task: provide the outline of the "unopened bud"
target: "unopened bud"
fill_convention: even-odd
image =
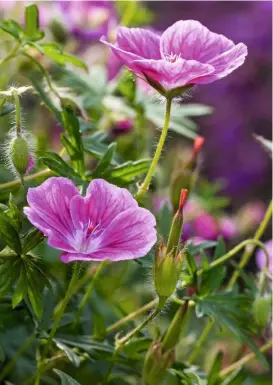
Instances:
[[[150,346],[145,359],[143,371],[143,377],[145,384],[150,385],[157,385],[162,382],[167,370],[172,364],[174,361],[174,354],[173,349],[165,352],[162,351],[162,344],[158,341],[154,341]]]
[[[168,298],[174,291],[178,282],[180,274],[183,256],[182,251],[180,251],[177,255],[176,250],[172,250],[170,253],[166,254],[167,248],[162,243],[156,254],[153,266],[153,279],[156,292],[160,298]]]
[[[180,198],[179,202],[178,209],[173,219],[171,228],[168,241],[167,248],[167,254],[175,248],[177,249],[180,243],[183,221],[183,209],[187,199],[188,191],[189,190],[183,189],[182,189],[180,194]]]
[[[23,136],[20,136],[13,138],[10,143],[10,156],[12,164],[17,172],[18,172],[20,176],[23,176],[28,168],[30,161],[30,155],[29,148],[27,140],[22,137]]]
[[[271,306],[271,301],[269,297],[267,297],[257,296],[253,304],[252,311],[254,319],[257,325],[262,329],[266,327],[268,323],[270,318]]]
[[[203,147],[205,140],[202,136],[197,136],[195,139],[193,149],[193,157],[195,157],[196,158],[199,154]]]

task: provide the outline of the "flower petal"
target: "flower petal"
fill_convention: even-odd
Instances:
[[[130,52],[140,57],[148,59],[161,59],[160,48],[160,37],[156,34],[148,30],[143,29],[139,28],[133,28],[119,27],[117,33],[117,44],[119,48],[125,51]]]
[[[193,20],[188,20],[184,21],[178,21],[166,30],[162,35],[160,41],[161,56],[176,55],[184,59],[189,60],[193,59],[205,63],[226,51],[234,47],[234,43],[223,35],[211,32],[210,30],[197,21]]]
[[[154,59],[161,59],[160,50],[160,37],[154,33],[150,31],[143,29],[137,28],[133,28],[119,27],[117,33],[117,40],[116,44],[112,44],[106,41],[105,37],[101,37],[101,42],[109,46],[119,59],[126,65],[135,72],[137,72],[134,66],[133,61],[138,60],[145,58]]]
[[[157,239],[155,226],[156,224],[155,218],[148,210],[138,207],[140,208],[126,210],[115,218],[101,236],[100,249],[94,253],[94,257],[102,259],[109,259],[117,261],[119,260],[139,258],[145,256],[151,249]]]
[[[97,179],[91,182],[87,190],[86,196],[87,216],[94,225],[100,224],[103,228],[107,227],[115,218],[120,213],[131,208],[134,209],[139,208],[137,203],[127,189],[121,188],[109,183],[102,179]]]
[[[69,179],[60,177],[53,177],[48,179],[38,187],[29,189],[27,195],[27,200],[30,207],[24,210],[29,219],[34,225],[36,227],[46,235],[53,234],[62,235],[67,239],[73,230],[73,224],[71,219],[69,207],[72,197],[80,194],[74,184]]]
[[[134,64],[138,70],[138,71],[143,73],[144,75],[161,84],[165,89],[169,90],[184,86],[188,84],[192,84],[199,83],[199,79],[207,75],[211,74],[214,70],[213,66],[207,64],[203,64],[198,62],[194,60],[184,60],[180,58],[173,63],[169,62],[166,60],[138,60],[134,62]]]
[[[248,51],[246,45],[242,43],[239,43],[230,50],[209,61],[209,64],[215,68],[215,72],[207,77],[201,79],[200,83],[209,83],[222,78],[228,75],[243,64],[247,55]]]

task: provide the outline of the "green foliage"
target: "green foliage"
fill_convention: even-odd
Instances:
[[[77,183],[82,183],[82,180],[80,175],[61,158],[58,154],[51,152],[46,152],[40,159],[45,165],[57,175],[59,176],[68,177],[72,179]]]
[[[61,381],[61,385],[80,385],[79,383],[70,376],[63,372],[57,369],[54,369],[54,372],[60,377]]]

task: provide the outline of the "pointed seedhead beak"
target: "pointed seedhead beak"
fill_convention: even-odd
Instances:
[[[197,136],[195,139],[193,149],[193,157],[196,158],[199,154],[203,147],[205,141],[204,137],[200,136]]]

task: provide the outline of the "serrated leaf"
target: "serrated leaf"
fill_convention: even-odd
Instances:
[[[77,356],[72,349],[71,349],[63,343],[58,340],[59,339],[54,339],[54,341],[57,347],[63,351],[65,351],[64,352],[68,358],[72,363],[75,367],[79,367],[80,365],[80,357]]]
[[[19,234],[20,230],[21,232],[22,224],[22,214],[18,207],[17,206],[14,201],[11,193],[10,192],[9,201],[9,209],[7,213],[6,211],[6,215],[10,218],[10,222]]]
[[[21,244],[18,232],[16,230],[10,223],[10,220],[6,214],[2,211],[0,211],[0,235],[1,237],[8,246],[18,254],[21,254],[22,250]]]
[[[44,33],[40,31],[39,30],[39,14],[38,7],[34,4],[31,5],[26,7],[25,10],[25,34],[30,41],[36,41],[40,40],[44,37]]]
[[[77,183],[82,183],[82,181],[81,176],[74,171],[58,154],[51,152],[46,152],[44,156],[39,159],[57,175],[65,177],[72,179]]]
[[[14,308],[22,301],[24,297],[27,293],[27,278],[25,269],[24,264],[22,264],[20,269],[20,273],[19,278],[17,282],[17,284],[12,296],[12,307]]]
[[[71,377],[65,373],[57,369],[53,369],[54,372],[60,377],[61,381],[61,385],[81,385],[78,382]]]
[[[68,53],[65,53],[58,49],[56,45],[48,44],[41,44],[41,46],[43,50],[45,55],[56,61],[59,65],[66,66],[67,62],[75,66],[83,69],[88,72],[88,66],[80,59],[79,58]]]
[[[93,173],[93,176],[96,177],[101,175],[108,167],[111,163],[116,150],[117,144],[114,142],[109,145],[106,150],[99,162],[96,168]]]
[[[39,244],[44,240],[44,236],[38,229],[34,228],[31,228],[25,236],[23,240],[23,251],[22,249],[23,254],[25,254],[32,250]]]

